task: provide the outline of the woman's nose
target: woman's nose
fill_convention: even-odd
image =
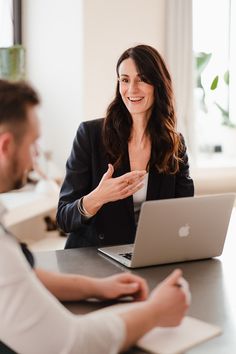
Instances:
[[[129,87],[129,92],[134,92],[138,91],[138,82],[134,80],[135,81],[131,81]]]

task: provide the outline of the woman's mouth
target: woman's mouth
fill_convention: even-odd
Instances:
[[[139,102],[145,97],[128,97],[128,100],[133,103],[138,102]]]

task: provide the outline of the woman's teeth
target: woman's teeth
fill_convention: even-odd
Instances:
[[[132,102],[134,102],[139,101],[143,99],[143,97],[128,97],[128,99]]]

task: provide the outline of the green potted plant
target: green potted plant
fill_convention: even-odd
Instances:
[[[200,108],[201,108],[203,112],[207,113],[208,111],[205,99],[206,98],[206,94],[205,89],[202,83],[202,76],[201,78],[202,73],[209,63],[212,56],[212,53],[199,52],[200,53],[196,53],[195,57],[197,73],[197,78],[196,87],[202,91],[202,95],[200,101]],[[225,126],[236,128],[235,124],[230,121],[229,110],[228,104],[225,108],[217,102],[215,101],[214,103],[219,110],[221,114],[222,118],[222,124]],[[216,75],[212,81],[210,87],[210,91],[214,91],[218,88],[219,83],[222,79],[219,75]],[[223,74],[223,81],[229,88],[229,83],[230,77],[229,70],[225,70],[227,71]]]
[[[0,48],[0,78],[9,80],[13,81],[24,80],[25,78],[25,50],[23,46],[21,45],[15,45],[10,47]]]
[[[229,111],[229,107],[223,108],[219,103],[215,102],[215,104],[220,111],[221,112],[222,120],[222,124],[229,127],[234,128],[236,127],[236,125],[230,120]],[[217,89],[219,82],[220,78],[218,74],[213,80],[210,89],[213,91]],[[230,77],[229,70],[228,70],[224,73],[223,77],[223,81],[229,88],[229,83]]]
[[[196,74],[197,75],[196,80],[196,87],[200,92],[201,90],[200,106],[201,110],[206,113],[208,112],[207,106],[205,100],[206,96],[205,89],[202,83],[202,73],[207,66],[210,60],[212,55],[211,53],[200,52],[195,54],[195,58]]]
[[[198,94],[198,102],[202,117],[207,117],[207,124],[214,123],[212,112],[212,110],[209,114],[209,109],[207,103],[206,97],[210,97],[209,95],[221,87],[220,89],[229,88],[230,76],[229,70],[227,70],[221,75],[217,75],[207,84],[202,81],[204,71],[209,64],[212,57],[212,53],[198,52],[200,53],[195,53],[196,81],[196,87]],[[204,145],[202,145],[202,151],[220,152],[222,151],[231,157],[234,144],[236,140],[236,125],[230,120],[229,107],[228,101],[224,105],[218,102],[218,99],[214,99],[213,103],[217,108],[219,112],[219,115],[221,126],[220,130],[216,125],[215,133],[215,142],[208,143],[204,141]],[[211,100],[215,97],[212,95]]]

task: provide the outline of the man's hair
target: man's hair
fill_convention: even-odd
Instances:
[[[40,101],[38,95],[32,87],[27,83],[22,81],[20,82],[11,82],[4,80],[0,80],[0,132],[5,127],[13,133],[17,138],[21,137],[25,128],[27,121],[27,107],[32,106],[38,105]]]

